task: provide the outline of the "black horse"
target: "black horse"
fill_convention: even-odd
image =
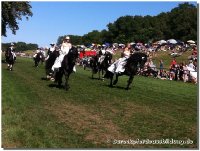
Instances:
[[[99,60],[99,56],[97,55],[92,58],[90,62],[90,63],[92,70],[92,80],[94,77],[94,73],[95,75],[98,71],[99,79],[101,78],[101,74],[103,78],[104,76],[104,71],[106,72],[108,67],[111,65],[112,55],[110,52],[106,52],[105,55],[105,58],[104,59],[100,64]]]
[[[92,66],[90,64],[91,60],[90,62],[91,58],[92,57],[87,58],[89,57],[85,58],[83,58],[81,62],[81,63],[85,71],[87,69],[85,68],[90,68]]]
[[[35,63],[35,67],[38,67],[40,60],[42,64],[45,60],[45,57],[43,53],[42,52],[38,52],[40,53],[37,53],[36,57],[33,58],[33,59]]]
[[[70,74],[73,72],[73,68],[79,55],[78,50],[77,48],[73,46],[69,51],[67,55],[65,55],[63,60],[61,64],[61,66],[57,72],[56,71],[55,78],[55,82],[59,83],[58,84],[58,87],[61,87],[63,74],[65,75],[65,86],[64,86],[67,91],[70,88],[68,82]]]
[[[13,66],[16,59],[13,55],[11,51],[9,50],[8,49],[5,53],[6,62],[8,63],[8,70],[12,71],[13,70]]]
[[[46,59],[45,70],[47,79],[50,79],[53,73],[52,69],[51,69],[56,59],[59,55],[59,51],[55,50],[51,53],[49,53],[49,56],[47,60]]]
[[[116,74],[116,78],[114,82],[111,81],[113,81],[114,73],[113,73],[109,71],[106,72],[105,78],[111,79],[110,80],[110,87],[113,87],[113,85],[116,85],[118,81],[118,77],[124,75],[125,75],[129,76],[129,80],[127,81],[128,83],[126,89],[128,90],[130,85],[132,82],[134,77],[137,73],[139,68],[141,69],[143,68],[145,63],[147,60],[147,55],[143,53],[139,52],[132,54],[128,59],[126,64],[125,67],[125,71],[122,73],[118,73]]]

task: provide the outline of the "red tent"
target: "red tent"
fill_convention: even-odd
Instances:
[[[84,56],[88,56],[86,57],[91,56],[95,56],[96,55],[96,51],[81,51],[79,55],[79,56],[81,60]]]

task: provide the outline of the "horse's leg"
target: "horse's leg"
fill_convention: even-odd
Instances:
[[[104,80],[104,70],[102,68],[102,80]]]
[[[58,72],[54,71],[56,72],[55,75],[55,82],[59,83],[58,84],[58,87],[61,88],[62,81],[62,77],[63,73],[62,74],[61,70],[57,71]]]
[[[13,65],[11,63],[10,66],[9,70],[12,71],[12,69]]]
[[[35,67],[38,67],[38,64],[36,60],[35,61]]]
[[[98,72],[99,78],[98,78],[100,81],[100,75],[101,69],[99,69]]]
[[[50,69],[46,69],[46,77],[48,81],[51,77],[50,74]]]
[[[10,64],[8,62],[7,69],[8,71],[10,68]]]
[[[70,74],[66,71],[64,71],[65,79],[65,89],[66,91],[69,90],[70,87],[68,83],[69,77]]]
[[[119,78],[118,74],[116,74],[116,78],[114,82],[113,81],[113,85],[116,85],[118,81],[118,76]]]
[[[128,83],[126,89],[127,91],[129,88],[129,87],[133,80],[134,76],[132,74],[129,78]]]
[[[94,73],[93,69],[91,70],[92,74],[92,79],[94,79]]]
[[[113,79],[114,74],[113,74],[111,75],[110,76],[110,85],[108,86],[113,87],[113,81],[112,83]]]

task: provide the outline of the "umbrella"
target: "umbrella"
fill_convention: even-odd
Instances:
[[[136,42],[131,42],[130,45],[134,45],[135,43]]]
[[[135,45],[141,45],[142,47],[143,43],[139,42]]]
[[[160,40],[159,42],[158,40],[158,44],[161,44],[159,45],[163,44],[168,43],[164,40]]]
[[[122,44],[119,44],[120,47],[124,47],[126,45]]]
[[[167,41],[167,42],[172,44],[176,44],[178,42],[174,39],[170,39],[168,40]]]
[[[191,40],[189,40],[186,42],[193,44],[195,44],[195,41]]]
[[[180,45],[184,45],[184,42],[179,40],[177,40],[177,44]]]

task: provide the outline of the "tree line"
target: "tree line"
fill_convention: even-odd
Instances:
[[[167,40],[172,38],[183,41],[186,41],[191,39],[197,41],[197,8],[195,5],[185,2],[176,7],[169,12],[164,13],[164,11],[156,16],[137,16],[139,15],[133,16],[128,15],[120,17],[114,22],[107,25],[107,30],[105,29],[101,31],[94,30],[82,36],[74,35],[69,35],[73,44],[76,45],[80,45],[82,44],[87,45],[93,43],[98,43],[100,44],[108,42],[109,43],[118,43],[137,42],[141,42],[145,43],[157,41],[163,39]],[[57,44],[61,44],[63,39],[67,35],[63,35],[58,37]]]
[[[36,44],[28,43],[28,44],[24,42],[16,42],[18,43],[14,43],[15,50],[18,52],[21,51],[32,50],[36,50],[38,48],[38,44]],[[2,51],[6,51],[8,47],[12,46],[11,45],[11,43],[2,43]]]

